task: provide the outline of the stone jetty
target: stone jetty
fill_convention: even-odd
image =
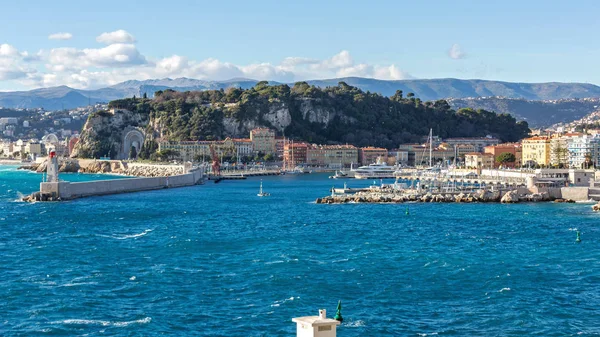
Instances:
[[[354,194],[333,195],[317,199],[315,203],[320,204],[364,203],[393,203],[416,202],[443,203],[471,203],[478,202],[485,203],[489,202],[498,203],[541,202],[551,201],[562,202],[573,202],[572,200],[558,199],[553,199],[546,193],[521,193],[517,190],[513,190],[502,193],[498,191],[479,190],[474,192],[466,193],[435,193],[425,192],[421,193],[411,190],[389,191],[382,189],[365,191]]]
[[[139,177],[163,177],[183,174],[184,170],[182,165],[168,165],[158,164],[136,163],[113,160],[109,161],[95,160],[60,159],[58,170],[62,173],[85,173],[108,174],[115,174]],[[36,163],[29,165],[21,166],[20,169],[31,170],[40,173],[45,172],[47,168],[47,161],[40,163]]]

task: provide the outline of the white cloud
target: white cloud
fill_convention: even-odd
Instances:
[[[74,36],[70,33],[66,32],[60,32],[58,33],[50,34],[48,37],[48,39],[53,40],[69,40]]]
[[[7,44],[0,44],[0,81],[5,81],[26,78],[28,75],[36,72],[34,68],[29,67],[27,63],[29,57],[27,52],[21,52],[14,46]]]
[[[121,67],[145,64],[147,62],[145,57],[139,53],[134,44],[128,44],[116,43],[97,49],[85,49],[81,50],[73,48],[55,48],[50,51],[48,58],[47,68],[53,71],[64,71],[70,69],[83,69],[91,67]]]
[[[97,42],[109,45],[117,43],[123,43],[128,44],[135,43],[136,41],[133,35],[132,35],[123,29],[111,32],[105,32],[98,36],[96,39]]]
[[[66,85],[77,88],[96,88],[116,84],[123,81],[135,79],[140,80],[148,79],[185,77],[208,80],[224,80],[241,77],[259,80],[269,80],[287,83],[304,80],[354,76],[391,80],[412,78],[409,74],[403,71],[395,64],[371,64],[364,62],[356,63],[348,50],[343,50],[328,58],[320,59],[305,57],[287,57],[276,63],[262,62],[239,65],[213,58],[197,60],[175,54],[164,58],[154,58],[143,55],[137,48],[133,36],[124,30],[101,34],[96,40],[108,45],[98,48],[83,48],[61,47],[34,52],[20,51],[10,44],[0,44],[0,81],[13,82],[30,88]]]
[[[448,56],[453,59],[462,59],[466,57],[466,55],[462,49],[460,45],[455,43],[452,46],[448,51]]]
[[[13,46],[8,44],[0,44],[0,57],[13,57],[19,54],[18,50]]]

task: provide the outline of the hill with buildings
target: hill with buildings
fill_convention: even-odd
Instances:
[[[230,137],[246,137],[253,128],[262,127],[273,129],[280,135],[313,143],[328,144],[351,144],[359,146],[378,146],[392,149],[402,143],[419,141],[432,128],[435,134],[441,137],[464,137],[492,135],[504,141],[517,141],[529,133],[527,122],[517,122],[515,118],[507,114],[497,114],[484,110],[462,109],[455,112],[445,100],[429,101],[425,102],[411,94],[404,95],[399,91],[390,97],[385,97],[377,93],[367,92],[343,82],[323,89],[302,81],[291,87],[285,84],[270,85],[266,82],[260,82],[248,89],[230,88],[226,90],[213,90],[186,92],[179,92],[172,90],[158,91],[153,99],[143,98],[130,98],[109,102],[109,110],[91,114],[82,131],[80,140],[72,156],[88,158],[104,156],[119,157],[127,151],[128,137],[134,133],[138,139],[144,138],[144,145],[141,149],[141,157],[148,156],[157,149],[157,140],[185,141],[190,140],[215,140]]]
[[[577,119],[582,118],[592,112],[596,111],[600,105],[600,98],[592,98],[566,99],[535,101],[502,97],[479,97],[477,98],[464,98],[448,99],[448,103],[455,109],[465,108],[482,109],[504,113],[508,113],[514,116],[518,119],[527,121],[530,126],[535,127],[543,127],[558,123],[568,123]]]

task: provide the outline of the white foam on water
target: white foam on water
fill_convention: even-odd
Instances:
[[[61,285],[57,286],[60,287],[71,287],[85,285],[95,285],[99,283],[97,282],[81,282],[79,283],[75,282],[71,282],[73,283],[68,283]]]
[[[76,325],[89,325],[106,326],[125,327],[134,324],[146,324],[151,322],[151,317],[147,317],[138,320],[130,321],[113,321],[99,320],[77,319],[67,319],[59,321],[51,322],[51,324]]]
[[[279,301],[275,301],[272,305],[271,303],[271,307],[279,307],[280,305],[290,301],[294,301],[296,299],[300,299],[300,297],[299,296],[295,297],[292,296],[292,297]]]
[[[108,235],[98,234],[98,236],[103,237],[111,238],[119,240],[124,240],[128,239],[141,237],[144,236],[153,231],[153,229],[147,229],[143,231],[143,232],[135,234],[121,235]]]
[[[499,292],[510,291],[511,291],[511,288],[501,288],[503,289],[499,290]]]
[[[365,322],[362,320],[358,320],[356,321],[344,322],[343,325],[345,327],[352,327],[350,328],[359,327],[363,327],[365,326]]]

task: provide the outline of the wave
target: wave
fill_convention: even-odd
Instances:
[[[144,236],[153,231],[153,229],[147,229],[143,231],[143,232],[135,234],[119,235],[106,235],[98,234],[98,236],[103,237],[105,237],[120,240],[125,240],[127,239],[136,238]]]
[[[292,297],[279,301],[275,301],[272,305],[271,303],[271,307],[279,307],[280,305],[289,301],[294,301],[296,299],[300,299],[300,296],[294,297],[292,295]]]
[[[362,320],[358,320],[356,321],[347,322],[343,323],[344,328],[345,327],[363,327],[365,326],[365,322]]]
[[[151,322],[151,317],[147,317],[138,320],[130,321],[113,321],[99,320],[77,319],[67,319],[59,321],[51,322],[51,324],[74,325],[85,325],[108,326],[123,327],[135,324],[146,324]]]
[[[73,283],[68,283],[60,285],[57,286],[60,287],[69,287],[85,285],[96,285],[99,283],[97,282],[81,282],[79,283],[75,282],[71,282]]]
[[[511,288],[501,288],[503,289],[499,290],[499,292],[510,291],[511,291]]]

